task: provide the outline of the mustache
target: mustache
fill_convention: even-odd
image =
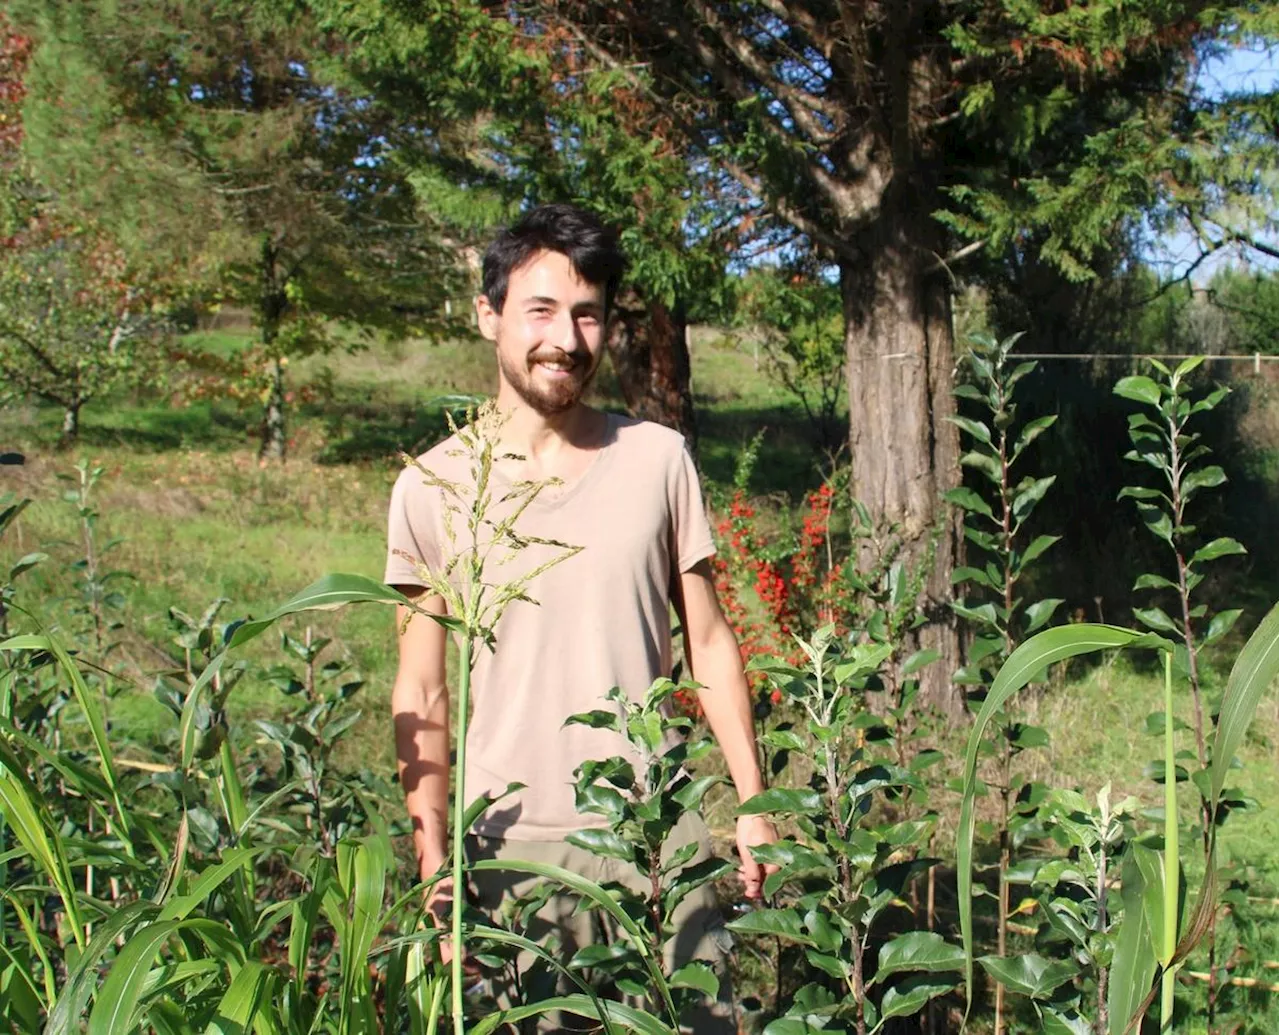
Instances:
[[[575,365],[588,365],[590,361],[590,356],[587,352],[578,350],[567,352],[557,349],[541,349],[529,355],[528,362],[532,364],[543,362],[560,363],[569,362]]]

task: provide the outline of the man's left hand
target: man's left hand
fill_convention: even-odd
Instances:
[[[763,816],[750,815],[737,818],[736,834],[737,846],[741,864],[739,871],[746,897],[752,900],[760,900],[763,896],[763,882],[768,875],[777,871],[778,867],[772,864],[762,864],[755,859],[750,850],[753,846],[775,843],[779,838],[772,823]]]

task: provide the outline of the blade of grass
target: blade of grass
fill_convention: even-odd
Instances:
[[[77,892],[61,837],[56,826],[35,803],[38,797],[22,775],[11,767],[0,766],[0,808],[21,844],[49,878],[62,901],[73,936],[79,949],[84,951],[86,934],[78,903]]]
[[[43,1035],[69,1035],[80,1032],[80,1020],[96,984],[99,963],[113,943],[135,923],[156,913],[157,905],[146,901],[137,901],[118,908],[104,919],[96,923],[93,937],[70,973],[46,1022]]]
[[[120,797],[118,782],[104,724],[97,708],[97,702],[90,691],[74,661],[56,638],[50,635],[36,616],[16,606],[14,610],[22,611],[40,630],[40,635],[11,638],[0,643],[0,652],[11,649],[32,650],[45,650],[54,655],[72,685],[73,693],[88,724],[98,755],[99,765],[108,784],[126,849],[132,852],[132,842],[129,836],[129,819]],[[11,646],[21,640],[21,646]]]
[[[275,984],[276,973],[260,963],[248,962],[238,971],[224,994],[214,1017],[205,1030],[205,1035],[241,1035],[249,1031],[262,1004]]]
[[[647,1013],[619,1003],[594,1001],[585,996],[567,995],[547,999],[535,1003],[512,1008],[486,1017],[473,1030],[473,1035],[491,1035],[500,1025],[513,1023],[559,1010],[582,1017],[617,1023],[625,1030],[639,1032],[649,1035],[674,1035],[675,1030]]]
[[[992,717],[1010,698],[1050,665],[1074,656],[1117,647],[1158,646],[1169,649],[1170,645],[1159,637],[1113,626],[1082,623],[1053,629],[1036,634],[1013,651],[995,678],[974,722],[966,748],[963,791],[957,831],[957,869],[958,903],[965,961],[966,1022],[972,1001],[973,965],[974,960],[972,910],[974,812],[977,789],[977,768],[978,754],[986,728]]]

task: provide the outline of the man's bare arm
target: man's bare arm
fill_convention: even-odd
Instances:
[[[740,803],[764,790],[759,768],[751,701],[738,644],[718,602],[709,561],[703,561],[680,575],[677,602],[684,634],[691,677],[703,685],[697,696],[710,728],[722,751]],[[777,867],[762,868],[750,855],[750,846],[776,841],[777,835],[771,824],[760,816],[739,817],[737,832],[742,877],[748,897],[760,897],[764,875]]]
[[[398,769],[412,825],[420,875],[424,880],[437,872],[447,853],[448,826],[447,817],[450,766],[449,707],[445,662],[447,632],[440,624],[403,606],[396,606],[396,625],[399,661],[392,693],[392,709]],[[425,610],[444,614],[444,600],[417,587],[396,587]]]

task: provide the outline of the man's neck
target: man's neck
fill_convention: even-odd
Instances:
[[[581,403],[562,413],[546,415],[535,411],[521,400],[510,402],[500,393],[497,401],[499,409],[508,416],[500,434],[504,449],[525,457],[539,466],[541,461],[551,459],[563,449],[589,449],[598,444],[604,417],[603,413]]]

